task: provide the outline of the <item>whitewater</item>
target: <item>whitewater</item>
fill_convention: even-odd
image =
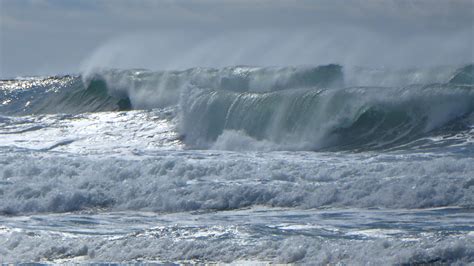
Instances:
[[[74,75],[22,77],[0,81],[0,263],[245,263],[254,264],[279,263],[372,265],[389,264],[474,264],[474,64],[400,69],[361,67],[330,64],[321,65],[262,67],[258,66],[198,67],[182,70],[117,69],[101,68]]]

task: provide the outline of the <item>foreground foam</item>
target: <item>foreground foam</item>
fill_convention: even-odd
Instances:
[[[278,152],[266,153],[244,153],[182,151],[158,153],[149,158],[142,156],[133,156],[129,159],[81,157],[70,155],[49,157],[46,153],[28,151],[24,154],[7,149],[2,152],[0,174],[2,185],[0,192],[0,211],[5,214],[48,212],[66,212],[100,208],[112,210],[146,210],[170,212],[198,210],[226,210],[258,205],[310,208],[328,206],[340,206],[386,208],[420,208],[444,206],[455,206],[474,207],[474,188],[471,174],[474,170],[474,160],[468,157],[458,158],[447,155],[439,156],[410,154],[374,155],[315,154]]]
[[[0,229],[0,263],[37,262],[73,263],[96,262],[175,262],[186,263],[213,262],[252,263],[259,262],[329,264],[346,263],[359,265],[374,264],[393,264],[470,263],[474,258],[474,237],[466,233],[472,226],[472,213],[458,209],[447,209],[420,211],[393,210],[381,212],[366,210],[313,210],[299,211],[294,209],[260,208],[214,213],[184,213],[159,215],[133,212],[48,215],[1,218],[3,225]]]

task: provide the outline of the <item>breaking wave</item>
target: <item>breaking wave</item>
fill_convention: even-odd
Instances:
[[[219,69],[207,68],[195,68],[179,71],[119,70],[102,70],[86,76],[72,76],[10,80],[1,82],[0,114],[17,115],[44,113],[73,113],[173,107],[177,109],[178,130],[188,147],[201,149],[262,150],[272,149],[295,150],[349,149],[353,150],[391,148],[409,145],[424,145],[427,137],[462,134],[471,139],[474,120],[473,64],[459,68],[441,67],[431,69],[394,71],[351,68],[344,71],[338,64],[313,67],[258,67],[238,66]]]
[[[362,145],[366,148],[375,148],[384,147],[418,138],[431,131],[450,125],[458,129],[468,129],[473,122],[472,115],[474,108],[474,92],[471,88],[443,85],[401,88],[367,88],[325,89],[305,89],[258,94],[254,93],[239,93],[191,88],[185,95],[181,104],[181,130],[185,135],[185,139],[188,144],[204,148],[211,144],[227,130],[241,131],[254,139],[270,141],[279,145],[284,149],[298,149],[315,150],[329,147],[352,146]]]

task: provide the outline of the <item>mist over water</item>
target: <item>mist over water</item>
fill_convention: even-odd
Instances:
[[[90,3],[68,3],[54,0],[36,1],[2,1],[2,19],[0,25],[3,38],[1,48],[2,59],[0,76],[4,78],[37,75],[76,74],[95,66],[119,68],[180,69],[201,66],[218,67],[236,65],[298,65],[305,64],[318,65],[332,63],[373,67],[394,67],[448,65],[458,65],[472,62],[473,56],[472,1],[466,0],[452,1],[368,1],[358,0],[349,2],[340,0],[332,1],[275,1],[263,0],[256,4],[240,0],[222,2],[213,0],[197,1],[163,1],[157,2],[146,0],[134,4],[124,0],[113,1],[101,0]],[[31,50],[32,41],[37,45]]]
[[[453,31],[441,37],[434,34],[399,36],[394,36],[387,32],[373,32],[359,28],[330,26],[324,29],[283,29],[279,30],[267,29],[239,31],[213,32],[201,35],[199,31],[154,31],[131,34],[112,39],[95,50],[81,65],[82,73],[87,73],[99,68],[144,68],[156,70],[176,70],[197,67],[221,67],[239,65],[268,66],[308,65],[340,64],[346,66],[359,66],[375,68],[404,69],[408,68],[459,65],[471,63],[474,59],[472,51],[473,43],[470,29]]]

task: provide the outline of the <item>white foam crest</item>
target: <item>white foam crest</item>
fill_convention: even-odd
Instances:
[[[224,131],[211,146],[211,149],[219,150],[240,151],[266,151],[277,150],[282,149],[278,145],[264,140],[259,141],[249,136],[243,131],[225,130]]]

